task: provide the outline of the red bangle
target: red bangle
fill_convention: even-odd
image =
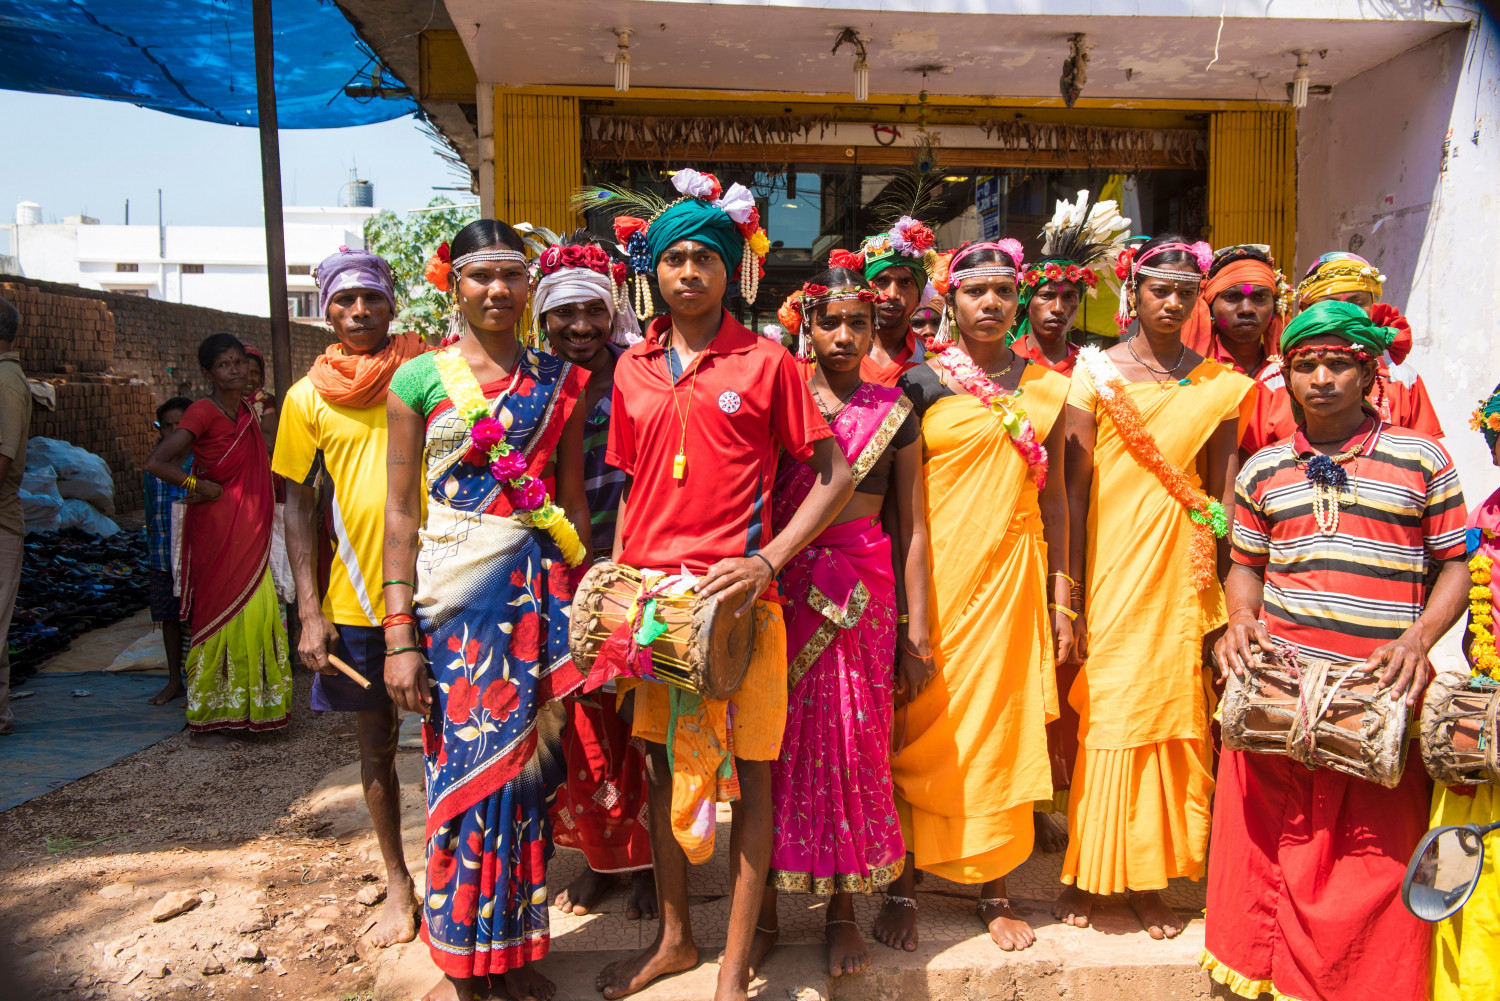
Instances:
[[[383,629],[401,625],[409,625],[416,626],[416,621],[414,616],[409,613],[392,613],[384,617],[381,621],[381,625]]]
[[[1258,617],[1254,611],[1248,606],[1244,605],[1240,605],[1229,612],[1226,621],[1233,618],[1234,615],[1241,611],[1249,612],[1254,617],[1258,619]]]

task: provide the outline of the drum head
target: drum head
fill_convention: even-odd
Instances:
[[[700,692],[704,697],[715,700],[725,700],[738,690],[747,672],[755,639],[756,612],[753,606],[737,619],[732,610],[743,599],[736,597],[726,606],[715,599],[702,613],[708,617],[707,644],[701,653],[706,655],[706,661],[697,672]]]

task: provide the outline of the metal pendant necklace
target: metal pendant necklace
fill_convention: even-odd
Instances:
[[[1177,361],[1168,369],[1162,370],[1143,360],[1133,347],[1133,341],[1141,334],[1137,333],[1126,341],[1127,350],[1135,361],[1153,375],[1153,381],[1157,382],[1161,392],[1165,392],[1171,382],[1171,377],[1182,364],[1185,359],[1187,348],[1186,343],[1182,344]]]

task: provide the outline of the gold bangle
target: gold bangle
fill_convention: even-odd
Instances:
[[[1059,611],[1066,615],[1071,622],[1077,619],[1078,612],[1054,602],[1050,602],[1048,606],[1051,610]]]
[[[1059,571],[1054,571],[1048,575],[1049,579],[1052,577],[1060,577],[1066,581],[1067,581],[1070,586],[1077,586],[1077,582],[1067,574]]]
[[[904,613],[897,615],[897,623],[901,625],[909,624],[909,615]]]
[[[196,475],[188,474],[180,484],[181,488],[185,490],[189,493],[196,493],[197,483]]]

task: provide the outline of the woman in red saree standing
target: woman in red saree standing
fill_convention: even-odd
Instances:
[[[244,397],[248,359],[240,342],[230,334],[217,332],[199,346],[199,362],[214,392],[187,408],[176,429],[159,443],[145,465],[150,473],[188,490],[181,546],[174,565],[183,615],[191,622],[192,644],[186,667],[189,743],[194,746],[233,749],[241,745],[223,730],[271,730],[287,724],[292,684],[288,647],[269,567],[273,519],[272,472],[256,414]],[[193,472],[187,475],[170,459],[191,446]]]

